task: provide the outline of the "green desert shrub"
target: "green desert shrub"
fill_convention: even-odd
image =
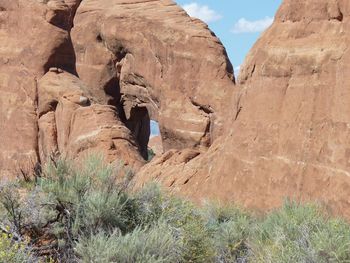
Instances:
[[[159,221],[164,222],[169,226],[173,228],[177,238],[184,244],[183,257],[183,262],[210,262],[213,258],[214,252],[211,241],[209,231],[205,226],[205,222],[200,210],[188,201],[169,195],[165,195],[157,184],[151,183],[134,195],[135,200],[138,205],[137,216],[139,225],[144,226],[151,226],[158,223]]]
[[[4,218],[8,219],[9,223],[11,223],[11,227],[13,231],[20,232],[22,228],[23,223],[22,225],[23,212],[21,208],[20,195],[17,187],[16,184],[10,183],[11,184],[4,185],[0,187],[0,201],[2,208],[3,211],[5,211],[6,217]]]
[[[121,165],[117,166],[106,165],[101,157],[93,156],[81,165],[62,159],[52,162],[43,170],[43,174],[29,187],[21,188],[21,183],[0,185],[0,234],[5,233],[0,238],[0,262],[33,262],[33,256],[44,258],[48,256],[59,262],[119,262],[124,263],[211,262],[215,263],[244,262],[301,262],[305,263],[350,262],[350,226],[342,220],[330,218],[319,205],[311,204],[302,205],[288,200],[285,205],[260,219],[234,206],[223,206],[212,204],[199,207],[186,200],[164,193],[158,185],[153,182],[137,192],[130,191],[128,187],[132,173]],[[1,232],[1,227],[6,225],[10,227]]]
[[[39,185],[43,192],[49,196],[53,205],[52,208],[57,214],[53,217],[57,219],[52,225],[53,233],[56,237],[60,245],[59,250],[71,252],[64,257],[72,257],[74,244],[81,238],[93,234],[101,232],[120,231],[124,234],[136,227],[134,220],[134,207],[133,202],[126,192],[124,182],[120,181],[120,176],[128,176],[128,173],[110,165],[106,165],[102,158],[98,156],[92,156],[81,166],[76,166],[64,160],[59,160],[49,165],[45,172],[45,176],[39,180]]]
[[[128,232],[131,223],[129,216],[132,217],[133,211],[132,201],[128,196],[125,190],[117,181],[118,171],[113,170],[112,166],[104,164],[103,159],[97,156],[90,157],[83,167],[75,167],[67,162],[62,160],[58,161],[55,166],[50,166],[46,175],[40,182],[41,187],[54,201],[59,213],[66,214],[70,221],[72,228],[73,234],[77,235],[84,231],[88,234],[95,231],[106,230],[117,228],[124,232]]]
[[[131,262],[140,263],[170,263],[183,262],[182,255],[183,245],[180,239],[179,239],[174,235],[172,227],[164,223],[160,223],[149,228],[137,228],[130,233],[123,235],[119,232],[109,235],[105,233],[99,233],[88,238],[84,238],[77,244],[76,249],[81,258],[82,262],[114,262],[127,263]]]
[[[22,262],[41,262],[34,254],[29,242],[27,242],[28,236],[24,235],[28,223],[31,223],[30,218],[32,214],[31,212],[37,212],[37,209],[32,210],[28,209],[25,198],[22,198],[19,192],[18,184],[11,183],[0,186],[0,190],[0,263],[10,262],[13,263]],[[39,221],[34,220],[34,222],[38,222]]]
[[[68,161],[61,159],[50,163],[44,170],[42,177],[37,180],[37,185],[20,199],[17,186],[7,185],[0,192],[0,202],[7,213],[4,219],[19,235],[29,235],[34,243],[44,238],[46,243],[50,244],[52,251],[59,255],[56,259],[67,262],[74,262],[75,254],[73,249],[76,242],[82,237],[103,231],[109,232],[118,230],[125,234],[134,229],[136,225],[133,199],[129,197],[126,191],[127,184],[123,178],[130,179],[130,172],[120,167],[113,167],[106,164],[100,156],[91,156],[82,166],[78,166]]]
[[[14,235],[3,232],[1,233],[0,234],[0,262],[3,263],[15,263],[32,262],[36,262],[34,258],[31,254],[25,242],[15,241],[13,236]]]
[[[243,210],[233,206],[221,206],[217,204],[208,204],[204,210],[204,216],[206,220],[206,227],[210,231],[215,252],[215,262],[243,262],[247,259],[249,248],[248,250],[247,240],[249,236],[251,227],[253,226],[253,222],[249,214],[244,211]]]
[[[140,226],[150,226],[158,222],[158,221],[163,215],[165,208],[165,197],[162,192],[158,184],[154,183],[150,183],[136,193],[134,194],[133,198],[135,202],[137,208],[135,210],[135,216],[136,224]]]
[[[34,258],[31,252],[27,243],[22,238],[19,234],[23,227],[23,213],[20,200],[20,195],[16,184],[10,183],[11,184],[1,185],[0,188],[0,211],[1,215],[0,220],[0,262],[3,263],[8,262],[15,263],[30,262],[34,262]]]
[[[292,201],[287,201],[282,208],[275,211],[270,214],[260,223],[255,226],[255,230],[250,238],[250,242],[252,253],[251,262],[282,262],[313,262],[317,263],[328,262],[350,262],[350,228],[348,224],[338,219],[330,219],[318,205],[312,204],[301,205]]]

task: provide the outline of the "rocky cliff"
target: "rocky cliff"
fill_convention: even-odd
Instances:
[[[210,198],[237,202],[251,208],[268,209],[278,206],[286,196],[302,200],[320,200],[336,212],[350,218],[350,131],[349,54],[350,4],[347,0],[285,0],[277,13],[274,23],[261,37],[247,56],[236,86],[231,65],[222,44],[202,21],[190,17],[171,0],[16,0],[12,1],[0,0],[0,164],[2,177],[13,177],[18,169],[29,169],[37,163],[43,163],[52,155],[61,155],[78,159],[92,151],[103,152],[109,161],[123,160],[138,171],[135,181],[137,186],[155,179],[171,190],[200,201]],[[151,118],[159,122],[164,153],[145,165]]]
[[[2,177],[13,177],[19,169],[29,172],[37,163],[43,163],[54,154],[78,159],[92,151],[103,152],[109,161],[122,160],[136,170],[143,165],[147,156],[147,148],[150,132],[150,119],[159,121],[162,132],[164,149],[183,149],[188,147],[204,152],[222,132],[225,113],[225,100],[235,87],[232,66],[221,43],[202,21],[191,18],[171,0],[150,1],[94,0],[18,0],[12,1],[0,0],[0,51],[1,55],[0,76],[0,164]]]
[[[188,158],[182,158],[184,151],[172,151],[150,164],[145,166],[139,174],[138,182],[143,182],[151,174],[172,189],[200,201],[209,198],[238,202],[248,207],[262,209],[269,209],[280,205],[285,196],[302,200],[318,200],[325,203],[336,213],[340,213],[350,218],[350,201],[349,197],[350,181],[350,145],[349,141],[350,129],[349,57],[350,4],[347,0],[329,1],[311,0],[305,1],[285,0],[277,13],[274,23],[260,38],[248,55],[240,73],[238,92],[233,93],[230,111],[225,125],[226,129],[225,135],[214,143],[207,153],[200,155],[188,162]]]
[[[16,169],[26,169],[37,162],[39,157],[38,146],[38,114],[37,109],[38,99],[37,82],[51,66],[61,67],[70,72],[75,72],[74,54],[69,34],[76,7],[78,1],[45,1],[0,0],[0,7],[0,124],[0,160],[1,174],[6,177]]]
[[[223,99],[233,91],[233,71],[225,50],[220,42],[202,21],[191,18],[171,0],[154,1],[84,0],[80,6],[74,21],[75,26],[72,31],[72,37],[77,59],[77,72],[81,79],[91,87],[92,94],[104,103],[118,104],[123,120],[136,137],[144,156],[147,151],[150,119],[158,121],[162,132],[163,144],[166,151],[173,148],[182,149],[187,147],[200,148],[209,146],[213,140],[221,134],[226,109]]]

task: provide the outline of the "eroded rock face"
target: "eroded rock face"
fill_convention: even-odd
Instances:
[[[152,150],[154,154],[158,156],[163,154],[164,153],[162,139],[160,135],[155,136],[151,137],[148,144],[148,148]]]
[[[38,105],[39,123],[39,152],[41,161],[44,162],[52,156],[55,156],[56,152],[71,159],[84,158],[88,154],[96,153],[105,155],[107,161],[111,162],[119,160],[123,160],[126,165],[129,165],[137,169],[144,163],[139,153],[138,146],[134,139],[130,130],[126,128],[119,118],[116,110],[113,106],[94,104],[91,98],[87,88],[83,82],[73,75],[56,69],[51,69],[38,83],[38,91],[39,101]]]
[[[201,21],[188,17],[183,10],[169,0],[84,0],[78,8],[80,0],[18,0],[10,1],[0,0],[0,156],[1,178],[12,175],[16,169],[30,167],[56,153],[72,158],[81,158],[89,152],[102,152],[110,162],[121,159],[137,169],[142,166],[147,155],[150,119],[158,120],[160,126],[164,153],[142,168],[135,178],[136,186],[157,178],[167,187],[199,201],[206,199],[217,199],[237,202],[251,208],[268,209],[278,206],[287,197],[305,200],[321,200],[336,212],[350,218],[350,103],[350,50],[350,3],[346,0],[285,0],[276,16],[275,22],[262,36],[248,55],[240,73],[239,85],[235,87],[232,67],[220,42]]]
[[[0,0],[0,152],[1,177],[14,176],[19,169],[29,170],[38,163],[43,163],[52,155],[58,154],[77,159],[91,151],[103,152],[109,161],[122,160],[138,169],[147,157],[147,146],[150,133],[150,119],[160,120],[164,144],[167,149],[191,147],[200,149],[207,148],[221,132],[225,107],[222,98],[227,98],[233,88],[232,67],[220,42],[201,21],[189,18],[185,12],[170,0],[148,1],[87,0],[80,5],[81,0]]]
[[[31,166],[39,161],[38,150],[37,98],[37,79],[41,77],[52,64],[74,73],[74,55],[68,31],[68,25],[63,29],[52,24],[52,19],[46,16],[50,10],[53,16],[60,11],[51,5],[54,1],[41,2],[36,0],[0,0],[0,127],[0,157],[1,177],[8,177],[19,169],[30,170]],[[70,1],[66,8],[66,13],[74,12],[78,1]]]
[[[303,200],[318,200],[323,202],[336,212],[350,218],[350,201],[349,197],[350,181],[350,101],[350,67],[349,34],[350,28],[350,2],[345,0],[331,1],[310,0],[306,1],[285,0],[278,12],[274,23],[262,36],[250,52],[241,70],[239,82],[239,92],[233,95],[232,104],[236,110],[231,114],[226,125],[227,133],[212,146],[207,153],[199,155],[186,164],[182,162],[174,165],[171,159],[156,161],[146,166],[139,175],[139,182],[145,181],[145,173],[153,174],[153,178],[159,178],[166,186],[198,200],[209,198],[238,202],[248,207],[262,209],[267,209],[279,206],[285,197],[290,197]]]
[[[135,134],[142,149],[142,154],[146,153],[149,134],[149,119],[159,121],[165,150],[174,148],[181,149],[188,147],[200,148],[209,146],[221,132],[226,109],[224,100],[234,89],[232,68],[223,46],[202,21],[188,17],[186,13],[171,0],[146,1],[130,0],[84,0],[80,6],[75,17],[72,37],[77,57],[77,71],[81,79],[94,89],[90,92],[105,103],[115,104],[121,101],[120,108],[125,114],[124,118],[127,125]]]

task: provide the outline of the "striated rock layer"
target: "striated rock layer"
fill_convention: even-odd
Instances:
[[[134,133],[142,149],[142,153],[146,158],[149,133],[149,119],[159,121],[165,150],[174,148],[181,149],[188,147],[200,148],[209,146],[213,140],[221,134],[223,120],[226,113],[225,100],[233,91],[233,71],[223,46],[203,22],[191,18],[171,0],[142,1],[136,0],[84,0],[78,10],[74,22],[75,26],[72,32],[72,36],[77,58],[77,71],[81,79],[94,88],[91,93],[103,101],[113,104],[120,102],[119,107],[125,114],[124,119],[127,125]],[[102,95],[107,95],[104,100]]]
[[[279,206],[286,196],[302,200],[318,200],[324,202],[336,213],[340,213],[350,218],[350,80],[350,2],[346,0],[285,0],[277,13],[274,23],[262,36],[250,52],[240,72],[239,92],[233,94],[230,114],[225,125],[227,129],[225,135],[214,143],[207,153],[199,155],[187,154],[195,159],[179,158],[184,152],[169,152],[143,168],[136,179],[140,184],[149,180],[150,174],[175,191],[199,200],[210,198],[237,202],[251,208],[268,209]]]
[[[279,205],[286,196],[302,200],[320,200],[336,212],[350,218],[350,92],[348,88],[350,84],[350,2],[346,0],[285,0],[277,14],[274,23],[262,36],[248,55],[240,73],[239,85],[235,85],[232,67],[221,43],[202,21],[190,17],[171,0],[42,0],[0,0],[0,178],[15,176],[18,169],[30,170],[36,163],[43,163],[52,155],[62,155],[71,158],[81,158],[90,152],[103,152],[109,162],[121,160],[138,169],[142,166],[135,179],[137,187],[155,178],[172,190],[199,201],[210,198],[237,202],[251,208],[270,209]],[[150,118],[159,122],[164,153],[145,165],[150,129]]]
[[[75,65],[75,54],[70,35],[76,10],[80,4],[80,0],[51,0],[47,1],[35,0],[0,0],[0,126],[0,177],[5,178],[17,176],[20,169],[28,173],[39,163],[43,163],[52,155],[61,155],[73,158],[77,158],[88,152],[94,151],[103,152],[109,161],[120,159],[127,164],[139,167],[144,163],[139,153],[139,148],[131,133],[120,120],[115,107],[98,104],[98,99],[90,98],[89,87],[72,74],[76,74]]]
[[[143,162],[138,150],[138,146],[133,137],[131,132],[120,120],[114,106],[95,104],[89,97],[88,88],[75,76],[65,72],[58,72],[55,70],[50,70],[38,83],[39,145],[39,155],[41,160],[46,160],[53,154],[60,153],[72,159],[82,157],[89,153],[95,152],[101,153],[105,156],[107,161],[112,162],[117,159],[122,160],[128,165],[138,168]]]
[[[137,169],[147,160],[147,148],[150,132],[150,119],[159,120],[165,149],[191,147],[204,152],[222,132],[222,126],[225,114],[225,104],[234,87],[232,68],[223,46],[203,22],[189,17],[183,10],[170,0],[147,1],[123,0],[62,0],[0,0],[0,166],[0,177],[13,177],[19,169],[29,172],[37,163],[43,163],[51,156],[61,155],[72,158],[79,158],[90,152],[103,152],[109,161],[121,160]]]
[[[6,177],[19,169],[28,169],[39,160],[38,150],[37,97],[37,80],[52,66],[63,68],[71,72],[75,71],[74,54],[69,35],[70,24],[69,17],[73,15],[78,4],[78,0],[63,1],[11,0],[0,0],[0,158],[1,176]]]

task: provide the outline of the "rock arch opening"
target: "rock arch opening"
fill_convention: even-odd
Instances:
[[[148,148],[147,148],[149,140],[151,134],[150,121],[150,117],[148,111],[146,107],[139,107],[137,106],[132,108],[129,112],[129,116],[126,116],[127,120],[126,121],[126,126],[130,129],[134,136],[138,144],[140,149],[140,153],[145,160],[149,159],[148,158]]]
[[[76,56],[76,67],[80,79],[86,83],[92,96],[98,103],[111,105],[116,108],[118,119],[127,127],[134,145],[142,155],[143,159],[147,160],[151,133],[151,120],[159,121],[161,128],[161,140],[164,151],[191,149],[206,151],[211,143],[222,134],[226,111],[234,80],[232,66],[227,57],[225,49],[217,38],[202,24],[188,20],[188,16],[183,16],[176,5],[159,6],[159,2],[155,1],[147,2],[127,3],[117,0],[100,5],[94,12],[90,13],[92,1],[82,1],[74,21],[74,27],[71,33]],[[144,5],[155,11],[151,16],[146,12],[137,12],[137,20],[133,16],[138,8],[143,9]],[[155,15],[162,17],[170,14],[178,18],[164,21],[150,19]],[[187,29],[191,23],[191,30]]]
[[[158,122],[154,120],[151,120],[150,123],[151,132],[148,144],[148,160],[151,160],[154,156],[163,154],[163,145],[162,138],[160,132],[160,127]]]
[[[153,120],[150,121],[151,131],[151,138],[153,137],[160,136],[160,130],[159,123],[157,121]]]

